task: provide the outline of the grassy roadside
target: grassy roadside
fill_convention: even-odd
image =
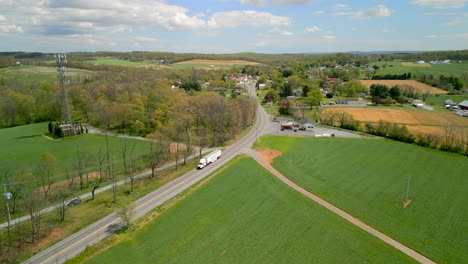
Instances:
[[[187,160],[187,165],[181,167],[177,170],[173,167],[157,173],[155,179],[148,178],[136,179],[134,192],[130,195],[130,185],[126,184],[118,187],[117,204],[112,203],[112,190],[97,194],[95,200],[89,199],[67,210],[65,221],[60,223],[58,221],[58,212],[52,212],[42,216],[42,223],[43,229],[41,238],[36,244],[24,243],[19,253],[14,256],[10,256],[22,261],[27,259],[36,253],[56,243],[107,215],[115,211],[120,210],[141,197],[162,186],[168,182],[185,174],[196,166],[197,159]],[[12,229],[14,235],[17,235],[16,230],[20,230],[23,236],[30,233],[30,222],[27,221]],[[1,241],[7,241],[6,229],[0,230]],[[4,251],[1,255],[4,257],[10,257]]]

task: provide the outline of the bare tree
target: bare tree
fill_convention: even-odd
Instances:
[[[132,142],[130,145],[130,153],[129,151],[130,159],[130,164],[131,170],[129,174],[128,175],[130,181],[131,187],[130,193],[133,193],[134,187],[134,182],[136,174],[138,170],[137,168],[136,159],[134,151],[135,150],[136,142]]]
[[[187,158],[192,154],[193,149],[191,131],[191,120],[186,122],[185,123],[184,127],[185,133],[185,148],[183,153],[184,155],[184,159],[183,164],[186,165]]]
[[[103,154],[102,148],[99,148],[97,155],[97,160],[96,160],[98,164],[99,176],[99,182],[102,183],[103,181],[103,173],[102,173],[104,158],[105,160],[106,155]]]
[[[75,168],[78,174],[80,183],[80,190],[83,190],[84,188],[84,164],[85,154],[82,150],[80,146],[78,146],[76,150],[76,159]]]
[[[156,142],[152,142],[150,145],[149,150],[149,163],[151,167],[152,171],[151,179],[152,177],[154,180],[155,174],[155,170],[166,161],[167,157],[167,153],[169,146],[166,145],[171,143],[166,143],[161,139]]]
[[[45,204],[46,200],[41,197],[37,192],[30,192],[32,193],[27,193],[24,200],[25,202],[25,206],[28,211],[30,217],[31,227],[31,239],[34,244],[35,242],[37,237],[39,236],[41,228],[41,222],[42,214],[41,209]]]
[[[112,187],[113,199],[113,203],[117,203],[117,176],[115,171],[114,164],[113,156],[112,154],[110,158],[111,162],[111,163],[109,167],[109,173],[111,177],[112,181]]]
[[[44,200],[47,200],[48,196],[49,196],[50,192],[51,185],[53,181],[53,174],[54,174],[56,158],[51,154],[46,152],[41,155],[41,157],[40,161],[36,169],[36,173],[39,178],[42,185],[42,188],[44,196]]]
[[[58,198],[59,204],[59,211],[58,209],[59,215],[59,221],[62,222],[65,220],[65,215],[67,207],[67,206],[66,202],[68,198],[72,196],[72,192],[69,188],[63,187],[59,187],[58,191],[57,189],[56,197]]]
[[[428,87],[422,94],[421,92],[421,96],[424,103],[429,95],[430,95],[431,87]]]
[[[123,160],[124,174],[126,176],[128,175],[127,164],[127,157],[129,145],[128,139],[124,138],[120,140],[120,148],[122,155]]]
[[[3,177],[5,181],[5,184],[6,188],[11,195],[12,201],[12,205],[10,209],[10,214],[15,214],[16,212],[18,199],[21,195],[23,186],[24,186],[23,177],[23,171],[18,171],[7,169],[3,172]]]

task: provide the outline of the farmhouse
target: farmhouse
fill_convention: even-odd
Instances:
[[[423,107],[424,105],[423,101],[419,100],[413,100],[412,105],[415,107]]]
[[[299,128],[300,130],[309,131],[313,129],[314,127],[314,126],[313,122],[308,119],[303,119],[305,120],[299,120],[296,122],[300,124]]]
[[[336,105],[356,106],[365,106],[367,105],[365,101],[361,98],[340,98],[342,99],[337,99],[335,102]]]
[[[458,105],[461,110],[468,110],[468,100],[465,100],[460,103]]]

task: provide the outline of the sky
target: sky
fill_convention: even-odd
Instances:
[[[70,52],[77,51],[165,51],[183,53],[227,53],[246,52],[269,53],[337,52],[362,51],[415,51],[468,49],[468,0],[372,0],[350,1],[328,0],[135,0],[0,0],[0,51]]]

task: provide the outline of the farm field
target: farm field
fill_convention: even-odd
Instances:
[[[463,78],[462,75],[468,71],[468,61],[463,61],[462,63],[454,62],[451,64],[436,64],[432,65],[428,64],[421,64],[424,65],[431,65],[429,66],[422,66],[413,62],[399,62],[385,61],[373,63],[369,66],[377,65],[381,68],[375,72],[380,75],[389,74],[401,74],[410,72],[413,74],[431,74],[435,76],[445,75],[446,76],[456,75],[460,76],[464,81],[468,76]],[[384,69],[384,64],[386,66]]]
[[[99,57],[94,60],[87,61],[90,63],[97,65],[105,65],[118,66],[131,67],[152,66],[155,64],[149,61],[136,62],[108,57]]]
[[[4,68],[0,68],[0,79],[4,78],[5,80],[10,81],[14,81],[20,84],[28,87],[34,85],[38,85],[46,81],[52,83],[57,82],[57,71],[55,67],[36,66],[24,65],[22,66],[8,67]],[[78,69],[71,68],[67,68],[66,74],[73,81],[79,81],[86,78],[94,75],[93,71]]]
[[[418,93],[425,93],[429,90],[431,95],[432,94],[447,94],[448,92],[444,90],[419,82],[415,80],[360,80],[360,82],[368,88],[373,84],[380,84],[385,85],[389,87],[392,87],[397,85],[401,87],[401,86],[405,85],[414,87],[414,88],[417,92]]]
[[[462,117],[448,111],[444,112],[429,111],[420,109],[410,108],[387,108],[367,107],[363,108],[355,107],[338,107],[336,108],[328,108],[324,111],[332,111],[345,112],[351,114],[355,120],[361,121],[362,125],[367,122],[373,123],[377,123],[381,120],[387,122],[406,125],[409,131],[416,134],[432,134],[441,136],[445,135],[445,129],[449,126],[459,129],[459,136],[463,136],[462,129],[466,134],[468,131],[468,118]]]
[[[252,263],[414,263],[410,258],[372,236],[367,234],[288,187],[278,180],[250,158],[237,158],[226,168],[221,170],[217,176],[176,204],[162,213],[153,221],[124,241],[92,258],[88,263]]]
[[[0,155],[1,164],[0,169],[3,167],[14,168],[20,168],[26,171],[33,171],[40,159],[42,153],[47,152],[56,157],[56,172],[55,176],[56,180],[61,180],[67,177],[65,173],[75,166],[77,153],[77,148],[87,151],[90,156],[90,168],[96,170],[97,166],[97,153],[101,147],[104,156],[106,152],[106,140],[104,136],[88,134],[56,140],[47,139],[42,135],[48,132],[48,123],[34,124],[10,128],[0,129],[0,144],[2,148]],[[116,165],[116,170],[122,170],[122,155],[120,149],[120,142],[124,139],[108,136],[110,152],[113,154]],[[135,152],[142,159],[148,151],[149,142],[137,140],[126,139],[130,143],[135,142]]]
[[[182,69],[199,68],[209,69],[224,68],[229,69],[237,66],[254,65],[259,65],[260,63],[242,60],[208,60],[196,59],[192,60],[184,61],[172,64],[170,65],[176,68]]]
[[[464,263],[468,258],[468,240],[466,236],[468,211],[466,209],[466,195],[468,188],[466,174],[468,167],[466,157],[384,139],[310,138],[263,136],[257,145],[258,148],[279,150],[283,153],[273,161],[273,166],[296,183],[393,238],[439,263]],[[404,209],[402,203],[405,198],[409,176],[411,178],[408,198],[413,201]]]

